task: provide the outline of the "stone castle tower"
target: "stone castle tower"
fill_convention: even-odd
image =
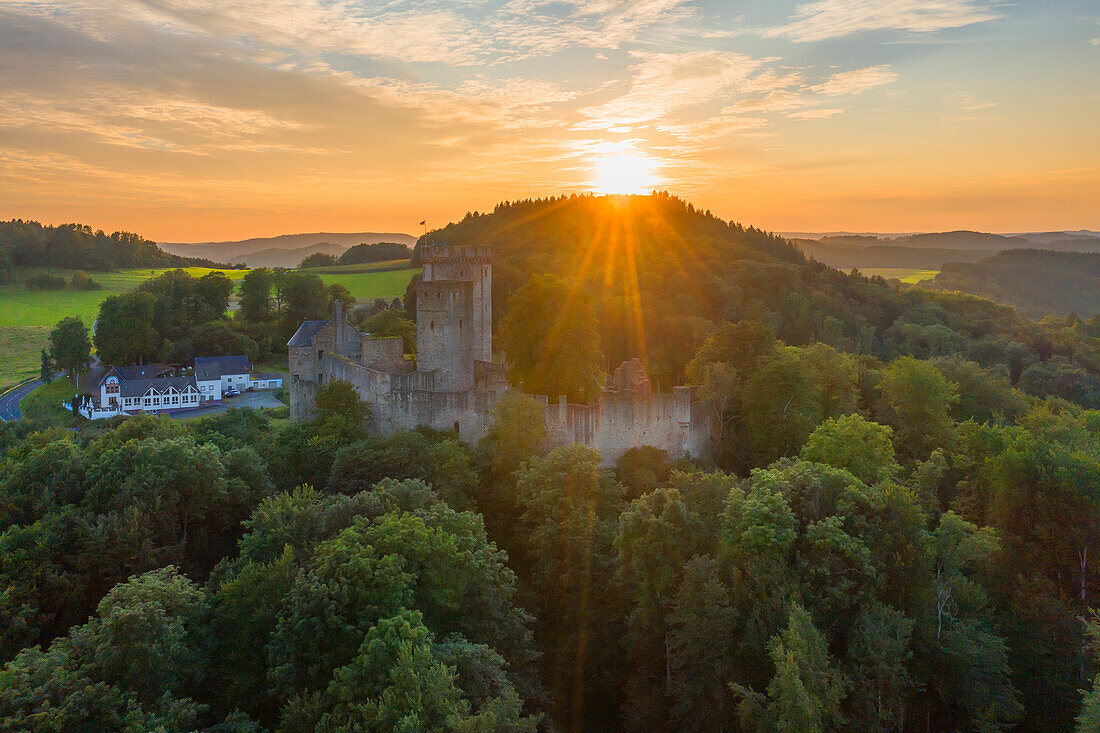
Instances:
[[[423,278],[417,288],[417,369],[424,371],[436,371],[436,389],[449,392],[465,391],[472,388],[475,380],[474,362],[492,362],[492,301],[491,297],[492,259],[491,248],[478,246],[454,247],[443,245],[426,245],[422,249]]]

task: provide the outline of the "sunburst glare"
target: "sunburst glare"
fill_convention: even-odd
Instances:
[[[659,180],[656,174],[657,163],[653,160],[630,149],[602,156],[595,162],[592,187],[595,192],[606,194],[644,194],[656,188]]]

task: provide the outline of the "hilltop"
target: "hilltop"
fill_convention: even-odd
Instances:
[[[160,247],[165,251],[180,255],[218,258],[234,262],[242,262],[250,267],[295,267],[307,256],[316,252],[338,256],[352,247],[362,243],[393,242],[412,246],[416,240],[412,236],[401,233],[379,233],[375,232],[341,233],[320,232],[262,237],[233,241],[190,243],[161,243]]]
[[[783,238],[733,222],[726,222],[666,193],[647,196],[576,196],[500,203],[491,213],[471,213],[461,220],[421,237],[412,263],[416,265],[420,245],[425,241],[459,245],[485,244],[494,247],[493,320],[499,324],[506,310],[508,296],[535,273],[554,273],[574,279],[594,294],[604,352],[609,367],[641,354],[648,356],[650,375],[658,385],[678,384],[687,361],[705,337],[710,325],[724,319],[748,318],[777,306],[771,297],[790,288],[781,285],[807,265],[800,251]]]
[[[724,221],[666,193],[645,196],[574,196],[502,203],[486,214],[475,212],[420,239],[413,261],[424,241],[460,245],[486,244],[494,246],[493,312],[496,324],[508,313],[508,297],[537,273],[553,273],[566,278],[592,295],[606,369],[634,356],[643,358],[655,387],[665,390],[687,378],[687,365],[705,341],[729,322],[761,321],[785,343],[798,346],[820,342],[844,352],[889,360],[904,354],[924,358],[954,355],[1011,373],[1015,384],[1023,365],[1042,365],[1051,355],[1043,346],[1059,326],[1038,324],[1011,308],[975,297],[922,289],[896,289],[881,278],[845,273],[808,258],[791,241],[748,225]],[[1100,350],[1092,339],[1083,339],[1066,354],[1065,368],[1084,369],[1084,377],[1061,396],[1088,404],[1100,404],[1100,377],[1091,361]],[[1014,350],[1013,344],[1025,344],[1026,357]]]

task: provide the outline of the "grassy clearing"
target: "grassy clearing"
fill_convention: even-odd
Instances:
[[[0,326],[0,393],[40,373],[40,350],[48,346],[48,336],[50,329],[45,327],[22,327]]]
[[[61,403],[71,399],[77,393],[77,389],[67,378],[61,377],[35,390],[22,400],[20,404],[20,409],[26,417],[46,420],[55,424],[67,424],[73,420],[74,415],[62,407]]]
[[[359,304],[366,304],[378,298],[391,299],[404,296],[407,287],[414,274],[421,272],[418,268],[406,268],[397,270],[360,272],[318,273],[327,286],[336,283],[344,285],[357,300]]]
[[[411,260],[407,259],[375,262],[307,268],[300,271],[307,273],[323,275],[324,274],[341,274],[410,269]]]
[[[887,280],[892,279],[897,279],[906,284],[915,284],[924,280],[929,280],[934,278],[940,270],[909,269],[905,268],[859,268],[860,273],[869,277],[880,276]]]

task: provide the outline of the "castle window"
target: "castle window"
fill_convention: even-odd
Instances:
[[[463,326],[463,322],[461,318],[460,317],[459,324],[460,330],[461,330]]]
[[[430,321],[430,329],[433,330],[434,330],[434,320]]]

